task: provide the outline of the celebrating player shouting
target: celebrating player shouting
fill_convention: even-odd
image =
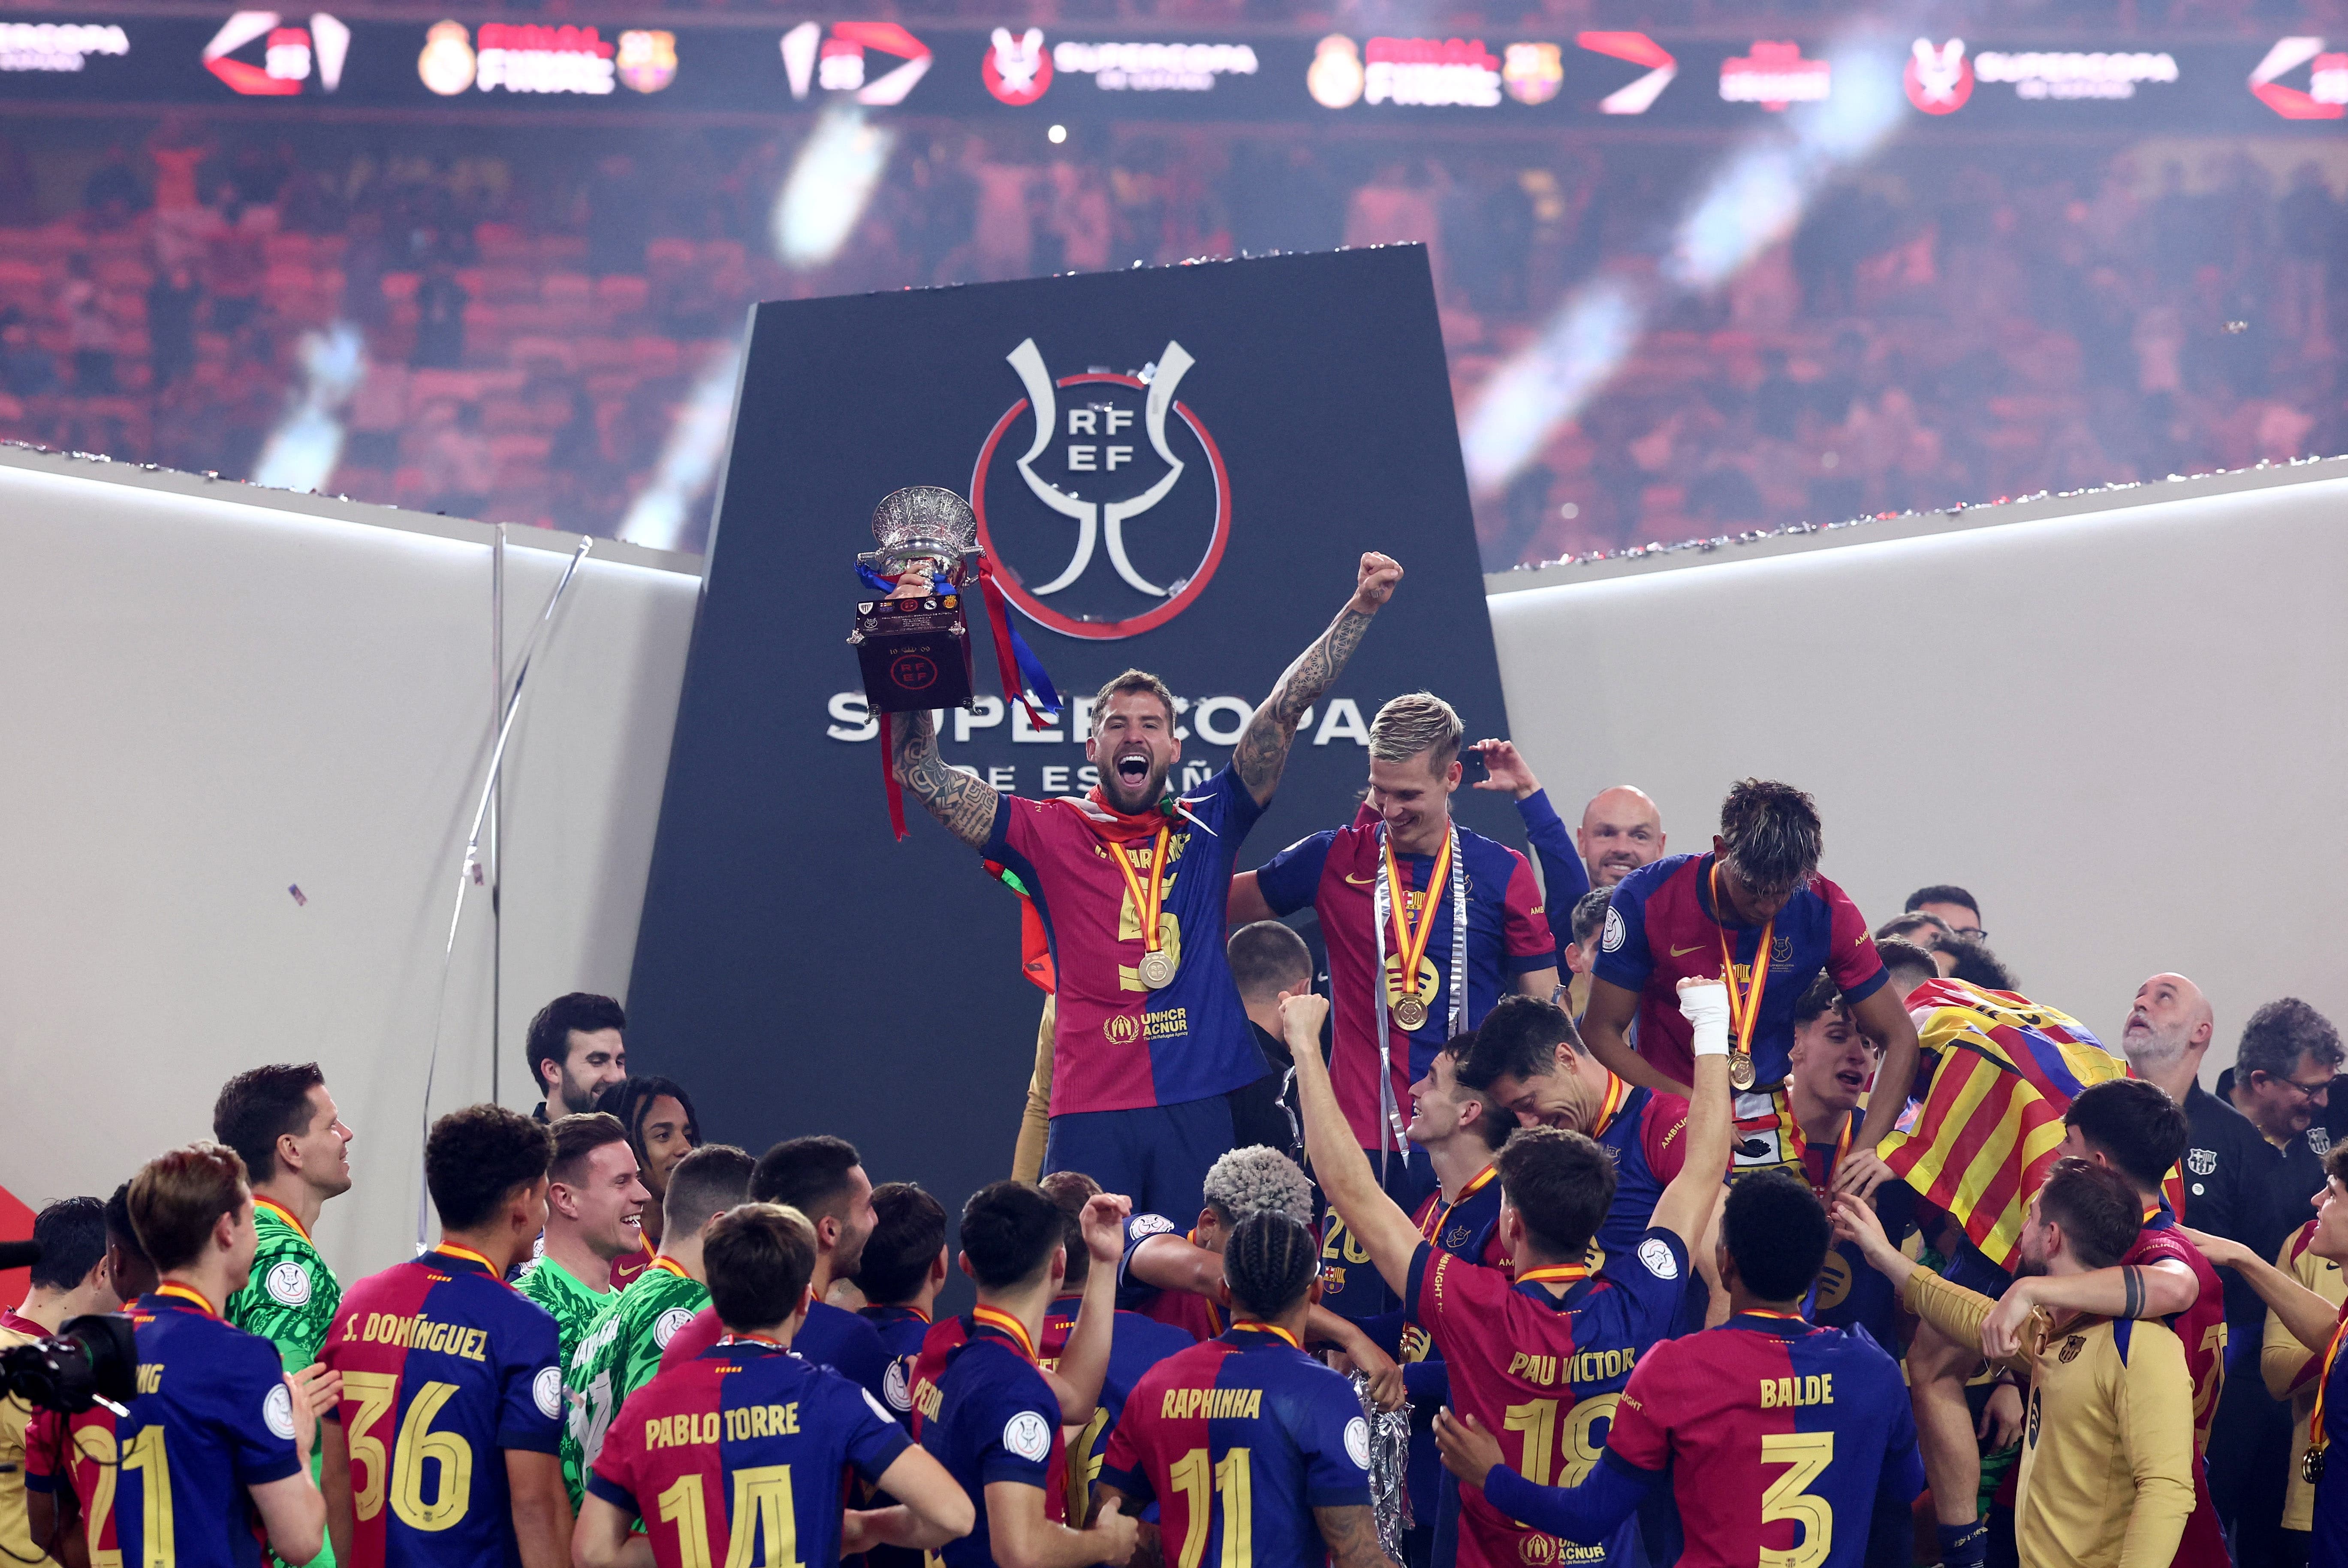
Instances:
[[[1006,795],[942,763],[929,714],[916,712],[894,728],[896,776],[955,836],[1018,876],[1044,925],[1056,971],[1051,1115],[1044,1171],[1083,1170],[1142,1210],[1180,1214],[1197,1211],[1206,1168],[1233,1143],[1227,1093],[1262,1078],[1265,1069],[1231,976],[1222,936],[1234,854],[1273,794],[1302,715],[1332,684],[1404,573],[1394,560],[1374,552],[1361,557],[1354,595],[1325,631],[1292,664],[1244,729],[1229,765],[1197,794],[1174,801],[1167,781],[1181,753],[1171,692],[1156,675],[1129,670],[1104,685],[1094,702],[1086,754],[1101,780],[1084,798],[1038,801]]]
[[[1512,1461],[1537,1484],[1577,1482],[1595,1460],[1632,1365],[1668,1334],[1687,1286],[1689,1246],[1707,1221],[1728,1159],[1727,996],[1716,982],[1684,981],[1681,996],[1694,1028],[1696,1080],[1684,1164],[1655,1204],[1651,1227],[1594,1276],[1585,1260],[1590,1243],[1612,1202],[1615,1173],[1607,1153],[1584,1134],[1541,1127],[1519,1132],[1498,1154],[1499,1238],[1511,1262],[1512,1277],[1441,1250],[1381,1191],[1338,1106],[1315,1046],[1328,1002],[1310,994],[1283,1000],[1282,1016],[1295,1056],[1308,1148],[1331,1202],[1446,1362],[1454,1408],[1475,1415],[1512,1446]],[[1473,1493],[1461,1500],[1456,1560],[1465,1568],[1512,1568],[1565,1561],[1569,1549]],[[1449,1561],[1439,1526],[1435,1560]],[[1627,1539],[1610,1543],[1610,1552],[1632,1550]]]
[[[579,1568],[617,1568],[629,1562],[633,1526],[643,1519],[656,1568],[706,1568],[717,1563],[829,1563],[876,1543],[932,1549],[969,1531],[972,1502],[934,1459],[916,1446],[872,1397],[836,1373],[790,1354],[790,1341],[810,1302],[817,1244],[804,1217],[778,1205],[752,1203],[712,1222],[703,1242],[710,1291],[726,1336],[685,1365],[665,1371],[627,1399],[595,1462],[572,1549]],[[842,1514],[842,1475],[850,1469],[898,1500],[893,1507]]]
[[[1734,1187],[1724,1207],[1717,1268],[1730,1293],[1730,1317],[1721,1327],[1668,1341],[1642,1358],[1621,1398],[1599,1461],[1570,1487],[1541,1487],[1506,1464],[1498,1443],[1476,1415],[1437,1415],[1436,1432],[1447,1466],[1500,1511],[1570,1540],[1597,1541],[1622,1525],[1646,1495],[1670,1481],[1686,1535],[1684,1568],[1720,1568],[1756,1563],[1845,1568],[1885,1559],[1870,1550],[1870,1532],[1896,1544],[1896,1561],[1908,1561],[1908,1510],[1925,1481],[1898,1366],[1867,1334],[1811,1326],[1798,1310],[1828,1253],[1829,1223],[1816,1196],[1785,1171],[1760,1172]]]
[[[1502,995],[1512,991],[1546,999],[1556,988],[1555,947],[1530,866],[1519,851],[1457,825],[1449,808],[1461,779],[1462,722],[1447,702],[1421,691],[1395,698],[1381,708],[1370,727],[1368,798],[1350,825],[1308,836],[1233,883],[1231,918],[1237,924],[1315,908],[1327,948],[1336,1025],[1332,1080],[1359,1146],[1381,1152],[1381,1179],[1410,1205],[1435,1188],[1426,1153],[1407,1147],[1399,1109],[1411,1085],[1426,1076],[1443,1042],[1476,1028]],[[1408,1173],[1388,1168],[1388,1155],[1408,1163]]]
[[[1138,1554],[1148,1561],[1245,1563],[1307,1563],[1326,1556],[1335,1568],[1396,1568],[1379,1544],[1372,1515],[1367,1423],[1352,1386],[1302,1349],[1305,1321],[1317,1293],[1315,1241],[1306,1226],[1269,1209],[1241,1220],[1225,1252],[1225,1266],[1233,1325],[1226,1333],[1162,1361],[1139,1381],[1111,1441],[1094,1500],[1138,1516],[1151,1501],[1160,1505],[1160,1522],[1142,1525]]]

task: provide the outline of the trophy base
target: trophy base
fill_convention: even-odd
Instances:
[[[855,630],[848,640],[856,647],[868,702],[873,712],[899,712],[970,706],[973,693],[973,653],[960,595],[860,602]]]

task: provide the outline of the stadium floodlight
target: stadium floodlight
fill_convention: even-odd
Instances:
[[[623,540],[655,548],[675,549],[681,543],[692,504],[708,490],[724,449],[743,357],[738,343],[714,356],[696,378],[673,424],[658,460],[642,489],[633,498],[617,534]]]
[[[895,133],[868,121],[860,108],[839,104],[825,110],[802,147],[778,194],[772,218],[773,241],[778,259],[794,268],[809,269],[827,265],[845,244],[870,201],[887,166]]]
[[[296,347],[303,380],[289,399],[288,412],[265,440],[252,476],[255,485],[311,492],[324,488],[340,459],[346,434],[341,414],[363,379],[366,370],[363,335],[355,324],[342,321],[321,332],[304,333]]]
[[[1827,52],[1833,88],[1821,101],[1802,104],[1738,143],[1717,167],[1675,227],[1655,289],[1603,274],[1571,292],[1533,342],[1504,363],[1478,392],[1463,422],[1462,445],[1470,487],[1484,496],[1501,492],[1532,461],[1558,428],[1579,415],[1633,353],[1651,312],[1675,294],[1715,291],[1797,228],[1808,206],[1835,176],[1875,155],[1907,113],[1898,51],[1871,31],[1847,36]]]

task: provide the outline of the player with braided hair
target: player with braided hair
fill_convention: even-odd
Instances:
[[[1304,1563],[1326,1555],[1336,1568],[1396,1568],[1377,1540],[1371,1507],[1368,1428],[1350,1383],[1303,1353],[1305,1323],[1318,1298],[1317,1243],[1306,1225],[1273,1207],[1239,1220],[1222,1247],[1222,1298],[1232,1314],[1231,1328],[1159,1364],[1136,1387],[1115,1434],[1093,1499],[1095,1507],[1137,1516],[1151,1501],[1159,1505],[1159,1522],[1140,1524],[1133,1561],[1155,1568],[1165,1563],[1232,1562]]]
[[[1211,1339],[1225,1327],[1219,1306],[1225,1276],[1223,1252],[1236,1226],[1253,1213],[1280,1212],[1309,1230],[1315,1216],[1311,1183],[1295,1163],[1275,1149],[1259,1145],[1230,1151],[1214,1163],[1204,1182],[1205,1203],[1189,1233],[1178,1235],[1172,1219],[1155,1214],[1134,1214],[1126,1220],[1126,1247],[1118,1273],[1117,1306],[1185,1329],[1197,1340]],[[1307,1342],[1340,1348],[1371,1376],[1375,1395],[1389,1409],[1404,1398],[1402,1374],[1395,1360],[1356,1324],[1317,1305],[1317,1296],[1307,1323]]]

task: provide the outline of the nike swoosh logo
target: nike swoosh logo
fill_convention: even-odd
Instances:
[[[1357,877],[1348,872],[1344,876],[1344,880],[1351,885],[1365,886],[1373,886],[1376,879],[1375,876]]]
[[[1684,948],[1675,947],[1671,949],[1671,957],[1675,958],[1691,954],[1702,949],[1704,946],[1703,943]]]

